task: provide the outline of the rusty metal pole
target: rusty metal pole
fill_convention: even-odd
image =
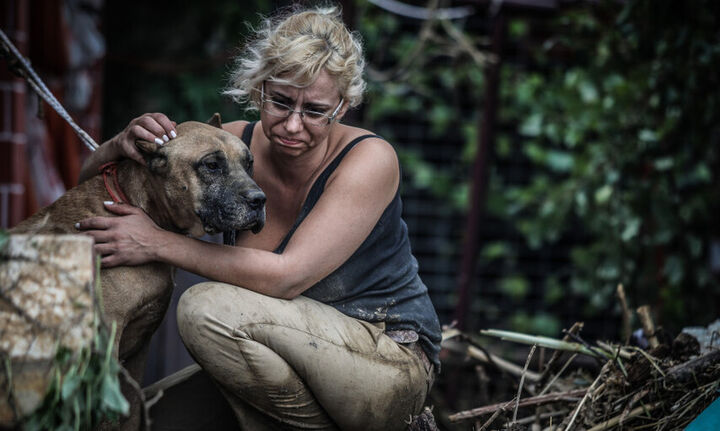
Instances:
[[[10,228],[28,216],[26,205],[27,163],[25,147],[27,139],[25,131],[25,109],[26,87],[24,81],[12,73],[7,62],[0,57],[0,228]],[[0,3],[0,26],[23,54],[27,54],[28,40],[28,22],[29,2],[25,0],[13,0]]]
[[[470,209],[467,217],[465,231],[465,241],[463,247],[460,274],[458,282],[458,297],[454,317],[458,329],[465,329],[467,313],[470,306],[473,279],[475,271],[479,245],[480,222],[485,210],[485,204],[487,192],[488,170],[488,160],[490,149],[494,147],[496,114],[498,106],[500,71],[506,24],[501,10],[493,19],[491,50],[497,60],[486,68],[485,74],[486,86],[486,96],[484,102],[483,113],[480,120],[480,130],[478,148],[473,168],[470,202]]]

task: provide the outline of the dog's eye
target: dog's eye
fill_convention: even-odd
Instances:
[[[205,167],[212,171],[218,170],[220,166],[219,165],[217,161],[208,161],[204,162]]]

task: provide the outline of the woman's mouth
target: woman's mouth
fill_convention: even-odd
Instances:
[[[290,139],[291,138],[282,137],[278,138],[282,145],[289,146],[295,147],[298,146],[302,144],[302,141]]]

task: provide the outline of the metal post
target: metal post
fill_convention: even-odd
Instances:
[[[495,55],[496,61],[488,66],[485,72],[486,84],[486,93],[483,112],[480,121],[480,132],[477,152],[472,173],[472,181],[470,203],[470,209],[467,217],[465,231],[465,242],[463,248],[460,273],[458,284],[458,298],[454,318],[459,329],[465,329],[466,319],[471,300],[471,288],[476,266],[477,257],[479,246],[479,226],[484,213],[487,190],[488,172],[488,158],[490,149],[494,147],[496,114],[498,105],[499,89],[499,83],[502,49],[505,33],[505,19],[501,10],[494,18],[491,43],[491,52]]]

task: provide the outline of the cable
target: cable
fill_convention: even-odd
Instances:
[[[95,151],[99,146],[83,129],[78,126],[33,69],[29,62],[12,43],[5,33],[0,28],[0,37],[4,49],[9,55],[11,54],[21,67],[13,70],[27,81],[35,92],[57,112],[73,129],[82,141],[91,151]]]

